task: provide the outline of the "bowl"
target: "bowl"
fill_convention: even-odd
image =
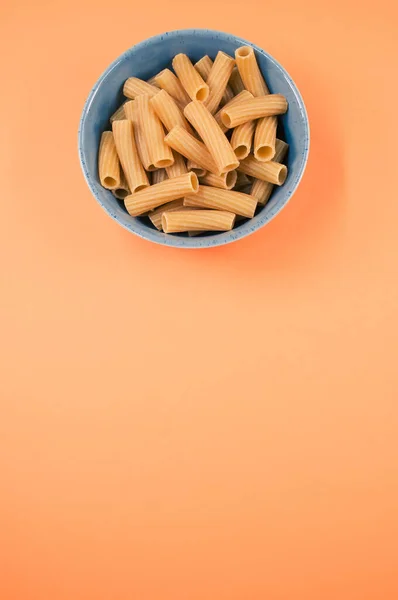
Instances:
[[[303,100],[295,84],[284,68],[270,55],[250,42],[230,34],[204,29],[187,29],[168,32],[148,39],[132,47],[113,62],[99,78],[89,95],[82,112],[78,137],[79,154],[83,172],[89,187],[98,202],[108,214],[127,230],[152,242],[180,248],[200,248],[217,246],[233,242],[254,232],[268,223],[287,203],[296,189],[304,173],[309,151],[309,123]],[[109,127],[109,118],[125,98],[122,93],[124,81],[131,76],[147,79],[170,65],[174,56],[181,52],[186,53],[194,62],[207,54],[213,59],[220,49],[233,56],[237,47],[244,45],[253,46],[261,70],[272,93],[282,93],[290,104],[287,113],[279,118],[282,138],[290,145],[287,157],[288,176],[283,186],[275,188],[267,205],[258,209],[254,218],[238,224],[231,232],[209,233],[190,238],[187,234],[166,234],[155,229],[148,219],[129,216],[122,201],[118,201],[111,193],[100,185],[97,166],[99,142],[102,132]]]

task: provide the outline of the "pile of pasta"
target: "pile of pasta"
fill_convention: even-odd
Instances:
[[[287,167],[283,163],[289,146],[277,137],[277,116],[287,111],[287,100],[280,94],[270,94],[252,47],[244,46],[237,49],[233,58],[220,50],[214,61],[206,55],[194,65],[186,54],[177,54],[172,61],[174,72],[166,68],[146,82],[131,76],[124,84],[123,93],[129,99],[109,118],[113,129],[102,133],[99,152],[99,175],[102,186],[112,191],[122,201],[131,217],[146,216],[158,230],[168,233],[187,232],[192,235],[210,231],[229,231],[237,221],[254,217],[257,205],[264,206],[270,198],[274,186],[284,185],[287,175]]]

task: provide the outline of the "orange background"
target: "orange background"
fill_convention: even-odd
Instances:
[[[145,2],[92,0],[7,1],[1,8],[0,40],[2,67],[0,158],[2,201],[0,225],[1,286],[0,417],[0,599],[12,600],[396,600],[398,596],[398,422],[397,315],[398,201],[396,181],[398,8],[386,0],[376,2],[289,0],[280,3],[236,2],[201,1],[200,8],[174,0]],[[189,252],[152,245],[119,228],[97,205],[84,182],[77,156],[77,125],[86,95],[104,68],[130,45],[161,31],[192,26],[222,29],[251,40],[273,54],[292,74],[307,104],[312,132],[310,159],[304,180],[289,206],[267,227],[236,244],[204,251]]]

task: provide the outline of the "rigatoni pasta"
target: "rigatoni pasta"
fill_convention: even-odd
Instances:
[[[214,115],[215,120],[221,129],[224,133],[229,129],[224,125],[221,119],[221,115],[223,110],[237,105],[242,103],[249,99],[253,98],[252,94],[246,90],[243,90],[231,100],[221,109]]]
[[[199,188],[199,184],[197,176],[194,173],[190,172],[186,174],[172,179],[169,179],[127,196],[124,201],[127,210],[131,216],[139,216],[165,203],[197,192]]]
[[[253,136],[256,129],[256,121],[249,121],[241,125],[240,125],[234,129],[231,138],[231,146],[235,153],[237,159],[241,160],[247,157],[250,153],[253,139]]]
[[[154,171],[156,168],[152,162],[150,157],[149,150],[144,131],[144,127],[143,116],[139,110],[138,112],[138,104],[134,101],[128,101],[124,106],[126,118],[133,122],[135,140],[140,160],[146,171]]]
[[[140,160],[137,150],[133,130],[133,125],[132,120],[115,120],[112,125],[114,139],[118,155],[129,187],[132,193],[139,191],[149,186],[148,178]]]
[[[190,98],[178,79],[174,73],[168,69],[164,69],[154,77],[157,86],[162,89],[166,91],[183,107],[190,102]]]
[[[269,94],[268,88],[262,75],[257,63],[253,48],[249,46],[242,46],[235,51],[235,58],[240,77],[245,88],[253,94],[253,96],[261,96]]]
[[[201,177],[199,177],[200,183],[210,186],[223,189],[232,190],[235,186],[237,179],[237,171],[230,171],[219,176],[211,173],[208,173]]]
[[[240,162],[239,169],[241,171],[247,175],[281,186],[285,182],[287,175],[287,167],[280,163],[274,161],[260,162],[255,159],[253,155],[249,155],[247,158]]]
[[[152,223],[158,230],[162,230],[162,216],[163,212],[174,210],[183,209],[184,204],[184,200],[185,199],[181,198],[164,204],[153,210],[148,214],[149,218]]]
[[[255,211],[257,204],[257,200],[248,194],[208,186],[200,185],[198,190],[193,194],[186,194],[184,197],[184,206],[188,206],[204,208],[210,208],[230,211],[237,214],[250,218],[254,216]]]
[[[151,85],[159,88],[160,89],[157,83],[156,82],[156,76],[155,76],[151,77],[151,78],[147,80],[147,83]]]
[[[197,101],[193,101],[185,107],[184,114],[202,138],[210,153],[217,167],[217,176],[225,172],[236,169],[239,164],[228,140],[221,130],[214,118],[203,103]]]
[[[269,116],[271,117],[260,118],[255,129],[254,144],[254,155],[257,160],[262,161],[267,161],[273,159],[275,154],[275,149],[277,125],[277,120],[276,116]],[[244,128],[246,124],[239,126]]]
[[[224,107],[221,111],[221,119],[224,125],[229,128],[235,127],[248,121],[274,115],[284,114],[287,110],[287,102],[284,96],[280,94],[270,94],[266,96],[255,97],[229,107]]]
[[[250,190],[250,194],[257,199],[258,205],[262,206],[266,204],[268,201],[275,186],[271,182],[255,179]]]
[[[211,155],[204,144],[198,140],[181,127],[177,126],[170,131],[165,138],[165,142],[172,148],[200,167],[215,174],[218,174],[218,168]]]
[[[193,236],[208,232],[228,231],[237,223],[253,217],[258,207],[263,206],[270,198],[274,185],[282,185],[287,176],[287,167],[283,162],[288,146],[285,142],[276,139],[278,115],[287,111],[287,101],[280,93],[270,94],[252,47],[244,46],[236,50],[234,58],[220,50],[215,57],[203,56],[194,66],[186,54],[177,54],[172,62],[175,73],[166,68],[146,80],[131,76],[124,83],[123,90],[127,99],[111,116],[112,131],[105,131],[101,138],[98,160],[99,179],[102,185],[111,191],[115,198],[122,200],[130,216],[146,218],[149,226],[165,234],[182,233]]]
[[[175,202],[181,203],[178,207],[172,208],[168,208],[164,210],[157,214],[154,215],[155,211],[149,213],[148,216],[153,225],[159,230],[161,231],[163,230],[162,225],[162,217],[165,212],[184,211],[191,210],[191,211],[196,209],[180,205],[183,203],[183,199]],[[173,202],[169,202],[167,206],[173,204]]]
[[[246,89],[244,85],[238,69],[236,66],[232,71],[229,82],[229,86],[232,90],[234,95],[236,96],[237,95],[241,92]]]
[[[159,93],[152,97],[150,102],[151,102],[152,107],[160,120],[163,124],[167,131],[169,131],[176,126],[181,126],[192,134],[192,130],[176,101],[166,90],[161,90]]]
[[[274,185],[270,182],[258,179],[254,179],[251,189],[250,194],[257,199],[259,205],[265,205],[269,199],[271,195]],[[284,160],[288,150],[288,144],[277,138],[275,146],[275,151],[274,162],[282,163]],[[243,173],[238,175],[244,176]]]
[[[225,53],[220,51],[217,55],[206,81],[209,88],[209,95],[205,103],[206,106],[211,114],[214,114],[217,110],[226,89],[231,74],[235,64],[234,59]]]
[[[172,152],[174,160],[173,165],[166,167],[166,172],[169,179],[176,177],[184,174],[188,172],[188,170],[184,159],[182,155],[177,152],[173,151]]]
[[[209,95],[209,87],[194,67],[187,55],[180,53],[175,56],[172,62],[173,67],[182,85],[189,97],[193,100],[202,102],[206,101]]]
[[[175,233],[201,230],[212,231],[229,231],[233,227],[236,215],[232,212],[213,210],[184,210],[182,211],[176,210],[162,213],[162,227],[165,233]]]
[[[111,124],[112,124],[114,120],[121,120],[126,118],[125,112],[124,110],[124,106],[125,102],[111,115],[110,120]]]
[[[194,64],[194,67],[199,73],[205,82],[206,81],[211,69],[213,65],[214,64],[212,59],[207,55],[205,55],[198,61]]]
[[[140,123],[142,123],[146,144],[148,148],[151,162],[156,168],[163,168],[171,166],[174,161],[173,155],[170,148],[164,141],[165,133],[161,123],[154,111],[150,102],[150,98],[146,94],[135,98],[135,104],[137,108]]]
[[[195,63],[194,67],[199,73],[202,77],[207,84],[207,79],[214,63],[212,59],[208,55],[204,55],[199,61]],[[234,98],[234,94],[228,83],[222,97],[222,103],[225,104]]]
[[[124,118],[132,121],[135,127],[136,127],[134,113],[135,104],[133,100],[130,100],[125,102],[123,106],[124,112]]]
[[[130,188],[129,187],[125,176],[122,169],[121,168],[120,175],[120,182],[117,188],[113,189],[112,193],[117,199],[122,200],[128,195],[131,194]]]
[[[160,90],[158,88],[150,84],[145,81],[135,77],[131,77],[126,80],[123,88],[123,92],[126,97],[133,99],[141,95],[147,95],[151,97],[156,94]]]
[[[99,178],[102,186],[108,189],[117,189],[120,185],[120,166],[113,133],[110,131],[104,131],[102,134],[100,143],[98,164]]]

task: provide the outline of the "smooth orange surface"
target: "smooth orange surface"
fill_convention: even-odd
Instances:
[[[0,37],[2,68],[0,156],[2,210],[0,221],[1,290],[0,361],[0,600],[396,600],[398,596],[398,281],[397,104],[398,8],[392,0],[319,2],[315,0],[272,2],[148,2],[91,0],[9,1],[1,6]],[[77,126],[85,98],[101,71],[128,46],[161,31],[192,26],[222,29],[252,40],[273,54],[292,74],[307,103],[312,133],[310,160],[304,180],[289,206],[265,229],[233,245],[190,253],[152,245],[119,228],[95,203],[81,174],[77,153]]]

